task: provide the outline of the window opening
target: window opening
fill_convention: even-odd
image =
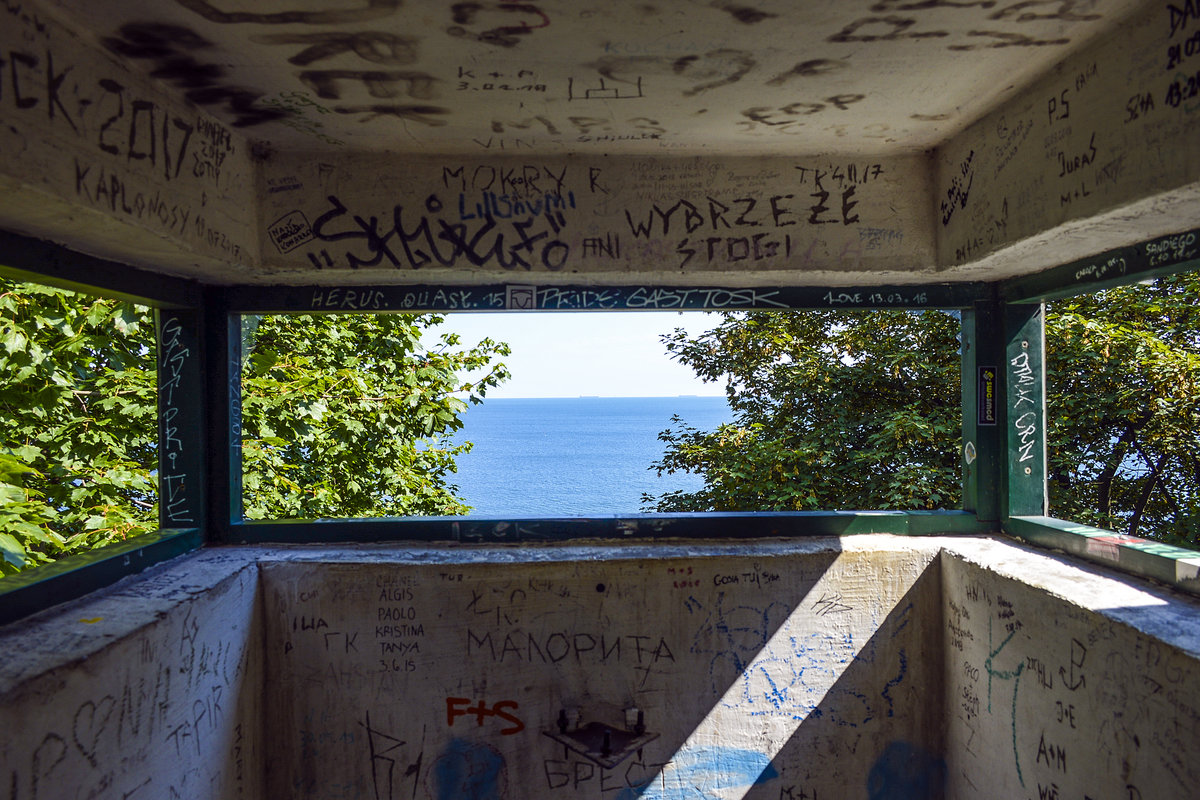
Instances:
[[[483,403],[466,410],[458,437],[474,447],[459,459],[455,480],[476,518],[627,515],[647,510],[647,500],[670,492],[695,491],[703,487],[703,476],[691,473],[658,474],[651,466],[664,454],[660,434],[671,426],[673,418],[708,429],[731,419],[722,383],[702,381],[690,368],[672,359],[661,339],[679,329],[698,336],[718,321],[717,316],[700,312],[544,312],[535,314],[449,314],[446,323],[470,340],[489,332],[508,343],[513,351],[506,361],[512,376]]]
[[[505,379],[507,346],[489,339],[464,344],[453,337],[428,337],[443,320],[438,314],[326,314],[242,316],[241,426],[243,511],[246,519],[272,519],[455,515],[467,510],[452,491],[453,464],[464,448],[451,436],[461,425],[460,414],[470,405],[477,403]]]
[[[705,385],[688,370],[671,362],[658,338],[680,323],[679,313],[482,314],[242,316],[243,501],[246,519],[453,515],[475,512],[474,516],[579,516],[638,512],[642,492],[689,482],[658,480],[649,467],[662,450],[657,438],[681,404],[706,410],[701,422],[727,417],[721,388]],[[645,401],[647,394],[662,394],[664,385],[674,393],[668,400]],[[635,352],[631,328],[641,330],[643,341]],[[515,353],[505,341],[509,332],[522,344]],[[638,323],[657,317],[653,332]],[[625,500],[598,491],[607,485]],[[656,364],[644,363],[650,351],[658,356]],[[624,364],[616,374],[605,364]],[[580,337],[591,339],[590,355]],[[577,323],[573,333],[560,323]],[[675,381],[663,378],[673,368]],[[705,393],[711,397],[677,397]]]
[[[961,506],[961,443],[960,318],[958,311],[838,310],[724,312],[714,330],[698,338],[675,337],[667,343],[673,354],[698,372],[728,385],[733,421],[707,431],[678,423],[666,436],[669,447],[659,464],[660,468],[698,470],[706,479],[699,492],[671,494],[657,501],[659,511],[800,511],[853,509],[918,510],[953,508]]]
[[[1046,314],[1049,499],[1052,516],[1180,546],[1200,549],[1200,310],[1195,301],[1200,292],[1200,274],[1191,272],[1125,285],[1050,303]]]
[[[579,516],[684,511],[932,510],[961,507],[960,318],[956,311],[839,311],[731,312],[698,315],[704,322],[680,325],[682,314],[669,314],[652,349],[703,381],[661,403],[646,401],[648,381],[616,375],[551,326],[554,317],[593,318],[601,327],[589,333],[603,350],[620,351],[622,328],[651,312],[583,314],[315,315],[243,317],[242,413],[244,506],[246,519],[456,515],[534,517]],[[528,326],[545,346],[532,362],[549,381],[536,391],[520,390],[530,376],[512,373],[525,357],[504,345],[506,316]],[[565,388],[569,365],[581,363],[598,381],[596,391]],[[624,498],[591,503],[607,483],[620,484]],[[508,442],[477,441],[499,426],[510,431]],[[620,441],[639,425],[643,441],[634,446]],[[731,403],[719,400],[729,386]]]
[[[157,391],[154,312],[147,307],[24,282],[0,279],[0,446],[0,575],[11,575],[70,556],[128,540],[158,528],[157,457]]]

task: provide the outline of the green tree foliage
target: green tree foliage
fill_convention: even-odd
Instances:
[[[1049,436],[1048,466],[1051,510],[1057,516],[1132,534],[1193,546],[1200,544],[1200,306],[1200,275],[1184,274],[1146,284],[1135,284],[1058,302],[1051,306],[1047,317]]]
[[[244,501],[248,518],[465,513],[449,481],[456,457],[470,448],[449,438],[462,426],[457,414],[507,377],[507,369],[495,359],[508,354],[507,346],[488,340],[463,348],[455,334],[421,337],[443,319],[435,315],[272,316],[246,326],[243,384]],[[89,298],[37,285],[0,281],[0,575],[157,528],[156,454],[157,422],[153,311],[113,300]],[[468,382],[458,376],[469,372],[477,378]]]
[[[656,500],[657,510],[810,510],[836,508],[932,508],[959,502],[958,459],[961,416],[959,395],[958,318],[944,312],[779,312],[724,313],[720,325],[692,340],[681,329],[663,338],[669,353],[707,381],[725,380],[734,421],[711,431],[698,431],[676,419],[673,427],[658,437],[668,444],[662,459],[654,465],[660,473],[686,471],[704,475],[706,487],[694,493],[675,491]]]
[[[508,377],[507,368],[493,360],[509,353],[508,346],[485,339],[473,348],[461,349],[457,334],[442,334],[435,347],[422,347],[422,334],[445,319],[436,315],[267,316],[245,330],[247,356],[243,372],[243,490],[246,516],[253,519],[465,514],[470,509],[453,495],[457,488],[449,483],[456,457],[470,450],[470,443],[455,444],[450,437],[463,426],[458,414]],[[463,382],[460,372],[479,376],[472,382]]]
[[[142,532],[153,526],[156,490],[150,471],[155,459],[156,411],[152,313],[148,309],[108,300],[91,299],[36,285],[0,281],[0,416],[4,428],[0,444],[0,490],[5,504],[0,512],[1,574]]]
[[[960,502],[960,427],[958,319],[944,312],[728,312],[713,330],[691,340],[682,330],[663,338],[670,354],[708,381],[725,380],[734,422],[703,432],[678,422],[660,435],[667,449],[655,468],[661,472],[689,471],[704,476],[706,487],[694,493],[677,492],[644,500],[658,510],[796,510],[850,508],[920,509],[957,506]],[[1050,508],[1056,516],[1166,541],[1196,545],[1200,534],[1200,306],[1200,276],[1182,275],[1145,285],[1132,285],[1054,303],[1047,312]]]

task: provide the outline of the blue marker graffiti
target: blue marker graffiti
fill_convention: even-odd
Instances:
[[[711,654],[709,666],[713,692],[719,694],[724,691],[730,679],[743,673],[758,652],[768,644],[772,632],[784,622],[792,611],[780,602],[772,602],[763,607],[743,605],[733,606],[727,605],[725,592],[719,592],[715,606],[707,614],[694,636],[691,652],[698,655]],[[705,610],[702,604],[693,597],[688,600],[687,607],[693,614]]]
[[[944,760],[919,747],[907,742],[893,742],[887,746],[869,771],[867,788],[869,800],[932,800],[943,797],[946,768]]]
[[[505,797],[507,786],[506,761],[498,751],[486,744],[469,742],[461,739],[453,739],[432,766],[427,779],[430,796],[438,800],[462,800],[467,797],[476,800],[500,800]]]
[[[643,790],[628,788],[619,795],[618,800],[721,800],[724,790],[756,786],[780,777],[767,754],[743,749],[714,746],[682,749],[675,754],[651,785]]]
[[[731,695],[725,706],[742,709],[751,716],[785,714],[796,720],[803,720],[813,713],[820,715],[817,703],[840,673],[840,666],[853,649],[852,639],[847,635],[839,637],[817,632],[802,638],[788,636],[785,641],[777,636],[739,676],[740,696]]]
[[[880,695],[887,701],[888,708],[887,713],[888,718],[894,716],[893,699],[890,694],[891,689],[899,685],[904,680],[907,673],[907,656],[905,648],[900,648],[899,653],[899,671],[895,678],[889,680]]]
[[[994,660],[1001,653],[1014,637],[1017,630],[1013,629],[1008,635],[995,649],[989,651],[989,655],[985,662],[985,669],[988,675],[987,693],[988,701],[987,712],[992,714],[992,697],[993,677],[1002,681],[1013,680],[1013,692],[1011,714],[1013,754],[1019,781],[1023,787],[1024,783],[1017,744],[1017,726],[1016,722],[1017,708],[1017,700],[1021,676],[1026,665],[1025,661],[1020,661],[1013,670],[1001,670],[995,669]],[[989,617],[989,629],[988,636],[990,649],[993,639],[992,622]]]

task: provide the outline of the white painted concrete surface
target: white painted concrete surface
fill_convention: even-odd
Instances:
[[[348,547],[210,550],[184,558],[108,591],[0,632],[5,661],[0,670],[0,772],[12,798],[637,798],[1190,797],[1200,748],[1200,627],[1197,601],[1008,543],[985,539],[867,535],[836,540],[523,548]]]
[[[1200,101],[1200,17],[1194,2],[1017,0],[999,2],[731,3],[585,4],[574,15],[529,4],[343,3],[282,3],[136,2],[25,1],[0,7],[0,226],[147,268],[219,283],[350,284],[487,283],[763,286],[805,284],[853,286],[1001,278],[1031,272],[1164,234],[1190,231],[1200,214],[1200,140],[1193,134]],[[1194,241],[1171,259],[1195,258]],[[792,47],[812,55],[796,64]]]

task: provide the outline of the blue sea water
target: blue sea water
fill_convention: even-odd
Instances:
[[[488,399],[463,413],[464,428],[455,438],[475,443],[472,452],[458,459],[458,473],[450,478],[475,517],[532,516],[581,516],[638,513],[643,493],[657,495],[678,489],[690,491],[702,488],[703,479],[694,475],[658,475],[648,467],[663,454],[664,444],[657,439],[659,432],[670,427],[672,414],[678,414],[687,424],[707,431],[732,418],[724,397],[681,397],[655,398],[589,398]]]

